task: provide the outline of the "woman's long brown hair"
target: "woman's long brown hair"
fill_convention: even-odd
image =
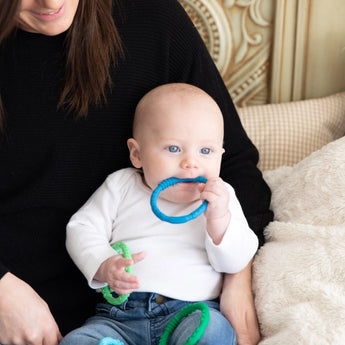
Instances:
[[[110,68],[112,64],[116,64],[117,59],[123,54],[123,51],[120,38],[112,17],[112,0],[79,0],[78,8],[73,22],[67,33],[65,45],[66,58],[64,87],[61,93],[58,107],[66,108],[67,111],[75,113],[77,117],[86,116],[90,105],[98,105],[106,101],[105,92],[107,86],[111,85],[111,81]],[[16,24],[16,16],[20,7],[20,0],[0,0],[0,45],[4,42],[9,35],[15,30]],[[0,133],[4,126],[4,114],[5,110],[0,96]]]

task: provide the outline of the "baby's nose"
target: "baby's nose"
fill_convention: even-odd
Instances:
[[[181,163],[182,168],[187,169],[194,169],[199,167],[198,161],[192,156],[188,156],[184,158]]]

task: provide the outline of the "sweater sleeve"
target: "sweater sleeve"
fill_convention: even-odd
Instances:
[[[245,132],[229,93],[198,32],[186,13],[176,0],[170,0],[170,10],[174,15],[169,16],[175,20],[170,22],[170,78],[171,82],[181,81],[193,84],[203,89],[213,97],[221,108],[224,117],[225,133],[224,145],[225,151],[222,162],[221,177],[234,187],[244,213],[251,228],[258,236],[260,244],[264,243],[263,229],[273,218],[273,213],[269,210],[271,195],[269,188],[263,179],[262,174],[257,167],[259,157],[257,149],[250,140]]]
[[[0,261],[0,279],[9,271],[6,266],[2,263]]]

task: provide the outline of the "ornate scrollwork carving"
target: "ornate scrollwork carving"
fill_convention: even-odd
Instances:
[[[264,7],[266,16],[270,19],[273,15],[274,0],[179,0],[194,23],[205,43],[223,78],[234,100],[237,105],[262,104],[268,101],[268,77],[271,48],[272,29],[270,21],[264,18],[262,11]],[[261,5],[265,1],[265,7]]]
[[[230,9],[236,6],[242,8],[241,15],[241,27],[242,39],[241,44],[237,50],[234,60],[236,64],[241,61],[245,56],[248,51],[248,45],[260,45],[263,41],[263,37],[261,33],[256,32],[252,34],[248,31],[247,21],[251,20],[255,24],[262,27],[268,26],[271,24],[264,19],[260,11],[261,0],[223,0],[225,8]]]
[[[229,23],[226,14],[220,5],[214,0],[209,1],[207,0],[179,0],[182,5],[194,23],[205,43],[211,55],[221,74],[223,74],[230,63],[232,52],[232,45],[231,30],[229,30]]]

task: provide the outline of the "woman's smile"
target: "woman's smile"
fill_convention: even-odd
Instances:
[[[36,17],[38,19],[44,21],[48,21],[55,20],[62,16],[64,13],[65,5],[64,3],[61,7],[54,11],[52,11],[44,13],[39,13],[32,11],[31,10],[32,15]]]
[[[39,33],[45,35],[52,36],[60,34],[70,28],[78,8],[79,0],[67,0],[45,1],[45,2],[37,0],[22,0],[22,1],[18,16],[18,25],[22,30],[34,33]]]

